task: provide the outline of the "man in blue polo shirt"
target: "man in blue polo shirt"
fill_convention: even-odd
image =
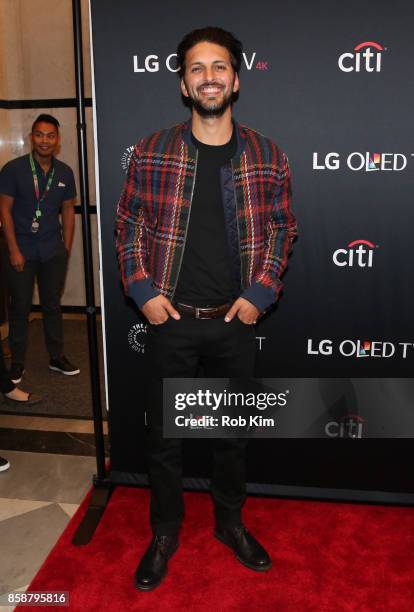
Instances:
[[[9,319],[9,339],[12,357],[10,376],[14,383],[19,383],[23,375],[28,331],[28,318],[32,302],[35,278],[37,279],[43,315],[46,345],[50,356],[49,369],[68,375],[79,374],[80,370],[68,361],[63,352],[63,326],[60,301],[74,235],[76,190],[73,173],[70,167],[53,156],[59,145],[59,122],[51,115],[41,114],[33,123],[31,136],[32,152],[7,163],[0,173],[0,215],[9,253],[9,259],[6,264],[7,277],[11,297]],[[62,220],[60,225],[59,214]]]

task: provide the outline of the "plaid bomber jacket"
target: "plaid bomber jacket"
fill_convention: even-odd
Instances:
[[[191,120],[160,131],[140,140],[132,153],[124,187],[118,202],[116,219],[117,231],[117,253],[125,292],[141,308],[145,302],[159,294],[173,299],[180,271],[186,240],[197,168],[198,153],[191,140]],[[276,301],[283,285],[280,278],[285,268],[293,240],[297,233],[296,222],[290,207],[291,201],[290,173],[287,157],[273,142],[256,131],[235,122],[237,138],[237,152],[228,164],[221,168],[221,182],[225,222],[231,269],[239,294],[263,311]]]

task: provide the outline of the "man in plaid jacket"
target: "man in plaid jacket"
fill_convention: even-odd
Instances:
[[[191,120],[139,140],[133,152],[125,184],[117,209],[117,249],[124,289],[148,320],[147,354],[152,374],[150,403],[147,410],[148,464],[151,492],[150,516],[153,538],[135,573],[135,584],[141,591],[156,588],[167,573],[168,561],[178,547],[178,535],[184,512],[181,479],[181,440],[162,438],[162,379],[168,377],[196,377],[200,365],[208,377],[253,377],[255,350],[255,324],[259,316],[277,300],[282,287],[281,277],[296,233],[296,222],[290,208],[291,197],[289,165],[285,154],[268,138],[232,120],[232,104],[238,95],[242,45],[232,34],[219,28],[209,27],[190,32],[180,43],[177,50],[182,95],[191,108]],[[238,560],[251,569],[263,572],[271,567],[270,556],[242,523],[241,512],[245,497],[246,439],[215,439],[213,446],[213,471],[211,485],[215,517],[215,537],[232,549]]]

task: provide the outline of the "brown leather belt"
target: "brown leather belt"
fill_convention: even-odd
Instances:
[[[181,303],[175,303],[174,306],[179,313],[193,318],[200,319],[215,319],[223,317],[227,313],[230,308],[230,304],[228,303],[217,306],[205,307],[197,307]]]

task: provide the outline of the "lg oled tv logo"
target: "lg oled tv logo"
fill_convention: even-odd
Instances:
[[[355,240],[348,244],[347,248],[340,248],[334,251],[332,258],[335,265],[339,267],[352,267],[373,268],[374,251],[378,246],[367,240]]]
[[[382,67],[382,54],[387,49],[377,42],[369,41],[357,44],[352,52],[346,52],[340,55],[338,59],[338,65],[340,70],[344,72],[366,72],[370,73],[375,72],[380,72]]]
[[[396,153],[351,152],[346,157],[345,164],[347,168],[353,171],[363,171],[367,172],[384,171],[395,171],[397,172],[405,170],[410,160],[414,157],[413,153],[408,154]],[[335,171],[340,169],[342,164],[341,155],[337,152],[332,152],[321,154],[318,152],[313,152],[313,169],[318,171],[323,170]]]
[[[150,73],[159,72],[162,68],[173,73],[178,72],[179,68],[177,64],[177,53],[172,53],[163,58],[156,54],[152,53],[145,56],[133,55],[133,69],[134,73]],[[268,61],[260,60],[257,59],[257,52],[255,51],[250,54],[243,52],[242,57],[242,64],[249,72],[253,69],[261,71],[266,71],[269,69],[269,65]]]
[[[307,350],[308,355],[316,356],[331,357],[336,353],[344,357],[361,358],[386,358],[399,357],[405,359],[413,356],[414,342],[400,342],[396,343],[387,341],[371,340],[358,340],[347,339],[335,344],[331,339],[324,339],[317,341],[313,339],[308,339]]]

